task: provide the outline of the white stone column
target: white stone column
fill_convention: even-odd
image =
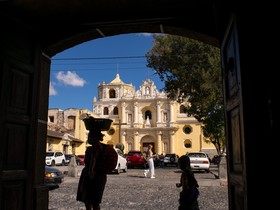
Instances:
[[[137,124],[138,122],[138,104],[136,101],[134,104],[134,124]]]
[[[121,110],[122,108],[121,112],[122,112],[121,118],[121,122],[123,123],[127,123],[125,109],[125,107],[126,105],[124,101],[121,105]]]
[[[139,139],[139,134],[140,133],[136,132],[135,131],[134,136],[133,149],[136,150],[140,150],[139,146],[139,142],[138,137]]]
[[[169,145],[169,149],[170,153],[175,153],[175,151],[174,148],[175,150],[174,145],[174,136],[175,132],[174,131],[170,131],[169,136],[170,140]]]
[[[174,109],[173,111],[174,106],[174,102],[172,101],[170,101],[170,127],[173,127],[174,119]]]
[[[108,107],[109,111],[109,115],[113,114],[113,109],[114,109],[113,105],[109,105]]]
[[[160,130],[157,134],[157,146],[156,150],[158,155],[162,153],[162,133]]]
[[[122,92],[119,88],[116,88],[116,98],[121,98]]]
[[[104,96],[103,97],[104,99],[108,98],[108,88],[104,88],[103,92],[104,90]]]
[[[157,123],[160,123],[161,121],[161,111],[160,113],[161,109],[160,111],[160,105],[161,105],[160,101],[157,101]]]

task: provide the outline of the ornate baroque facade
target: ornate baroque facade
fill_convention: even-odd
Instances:
[[[202,124],[192,117],[188,117],[184,110],[186,103],[178,103],[167,98],[166,93],[158,90],[153,81],[149,79],[143,81],[138,91],[133,85],[124,83],[117,74],[115,78],[111,82],[99,84],[98,89],[98,99],[93,98],[93,112],[85,109],[77,110],[79,109],[71,108],[65,110],[55,109],[49,109],[48,114],[48,129],[47,150],[58,150],[68,154],[84,154],[87,144],[87,136],[88,132],[85,128],[83,121],[79,118],[85,113],[98,118],[109,118],[113,120],[110,130],[102,133],[105,134],[103,142],[115,146],[121,142],[124,146],[124,152],[126,153],[131,150],[135,150],[146,151],[148,144],[153,144],[154,152],[158,154],[175,153],[180,156],[189,151],[205,151],[211,156],[217,153],[213,144],[207,144],[203,139],[202,128]]]
[[[182,155],[189,151],[206,151],[211,154],[215,154],[216,150],[213,144],[207,144],[203,139],[202,128],[202,124],[192,117],[188,117],[184,110],[186,103],[178,103],[167,98],[167,94],[158,90],[153,81],[149,79],[143,81],[138,91],[133,85],[124,83],[118,74],[111,82],[99,84],[98,89],[98,99],[93,98],[93,112],[95,116],[102,118],[109,118],[113,120],[112,127],[107,133],[110,137],[107,143],[115,145],[121,142],[124,146],[124,151],[135,150],[145,151],[148,144],[153,144],[155,153],[159,154],[174,153]]]

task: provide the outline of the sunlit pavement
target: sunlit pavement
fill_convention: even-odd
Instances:
[[[101,206],[101,210],[139,210],[146,210],[154,209],[163,210],[172,209],[176,210],[178,207],[178,200],[181,189],[176,187],[175,184],[179,181],[181,173],[179,169],[174,167],[167,167],[163,168],[155,168],[156,178],[154,179],[144,178],[144,169],[129,169],[127,173],[113,174],[109,174]],[[204,172],[194,173],[200,186],[200,192],[201,194],[199,198],[200,210],[228,210],[228,198],[227,185],[221,184],[220,180],[215,176],[217,173],[217,168],[212,168],[210,173],[202,173]],[[79,177],[70,177],[66,176],[64,181],[58,189],[49,192],[49,210],[74,210],[85,209],[83,203],[76,201],[76,193]],[[67,166],[59,166],[59,168],[67,174]],[[77,166],[78,171],[82,170],[83,166]]]

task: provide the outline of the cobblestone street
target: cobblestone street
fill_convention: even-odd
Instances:
[[[178,199],[181,188],[176,188],[175,184],[180,181],[180,169],[170,167],[164,168],[156,168],[156,179],[143,178],[143,169],[129,169],[127,173],[113,174],[109,174],[101,206],[101,210],[148,210],[152,209],[163,210],[174,210],[178,209]],[[200,210],[228,210],[228,198],[227,185],[221,185],[220,179],[216,179],[214,175],[210,173],[195,173],[200,187],[200,195],[199,200]],[[67,177],[66,175],[64,183],[62,183],[58,189],[49,192],[49,210],[84,210],[84,204],[76,201],[76,193],[79,177]]]

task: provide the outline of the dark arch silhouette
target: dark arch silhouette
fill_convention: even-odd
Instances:
[[[75,0],[50,2],[49,0],[33,1],[21,0],[23,1],[1,1],[0,6],[0,20],[1,24],[0,43],[0,89],[1,93],[0,106],[0,131],[1,135],[0,160],[0,200],[1,209],[29,209],[48,210],[48,190],[43,182],[44,166],[44,159],[48,102],[49,80],[51,57],[62,51],[87,41],[120,34],[139,32],[162,33],[185,36],[196,39],[221,48],[225,103],[226,136],[227,140],[227,158],[229,197],[229,205],[231,210],[248,209],[253,209],[257,200],[259,205],[268,205],[260,193],[255,194],[255,186],[260,191],[265,185],[261,186],[258,181],[264,179],[260,172],[260,165],[257,161],[264,150],[271,147],[271,141],[276,135],[276,126],[279,120],[277,116],[279,104],[276,82],[276,71],[272,64],[276,60],[266,57],[263,53],[271,52],[267,48],[275,45],[275,40],[272,31],[277,24],[272,23],[276,18],[272,17],[274,5],[254,2],[246,6],[242,3],[232,1],[228,2],[218,1],[185,1],[175,0],[158,1],[154,0],[144,1],[135,1],[133,5],[130,0],[118,1],[90,1],[82,2]],[[269,204],[276,206],[276,202],[270,198]],[[268,146],[263,147],[264,138]]]
[[[118,115],[118,107],[114,107],[113,112],[114,115]]]
[[[108,107],[104,107],[103,111],[103,115],[109,115],[109,111]]]
[[[145,121],[148,117],[150,121],[152,118],[152,112],[148,110],[146,111],[145,112]]]

